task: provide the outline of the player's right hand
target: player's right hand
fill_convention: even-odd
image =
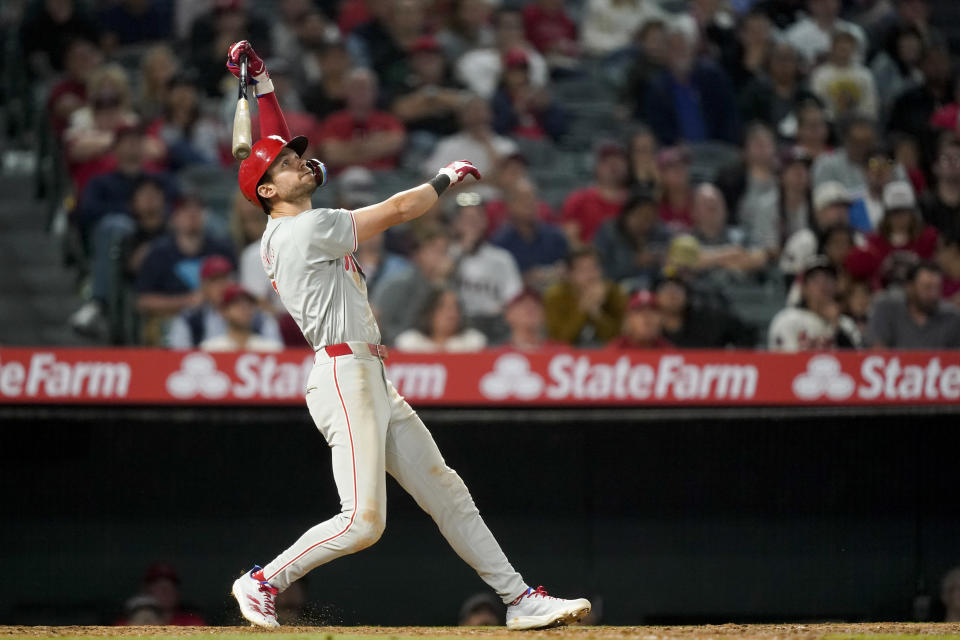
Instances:
[[[482,177],[478,169],[468,160],[461,160],[452,162],[438,172],[445,175],[450,178],[451,185],[463,182],[468,175],[472,175],[478,182]]]
[[[251,85],[256,85],[261,78],[267,71],[263,61],[256,52],[249,41],[245,40],[241,40],[231,45],[228,50],[227,69],[235,76],[239,78],[241,74],[241,68],[240,59],[241,55],[246,54],[249,81]]]

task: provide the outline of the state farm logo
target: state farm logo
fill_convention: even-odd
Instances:
[[[524,356],[517,354],[508,354],[502,356],[495,361],[493,370],[482,377],[480,381],[480,391],[486,397],[493,400],[501,400],[514,396],[519,399],[528,400],[538,397],[544,386],[543,377],[531,370],[529,361]]]
[[[176,398],[187,399],[200,395],[204,397],[214,399],[224,397],[230,391],[231,382],[230,377],[219,371],[215,361],[209,354],[197,352],[187,355],[182,361],[180,370],[176,371],[167,378],[166,385],[167,391]]]
[[[825,396],[833,400],[843,400],[849,398],[854,392],[856,384],[852,377],[843,372],[839,361],[831,355],[824,355],[813,356],[807,365],[807,370],[799,375],[793,380],[792,388],[796,396],[805,400],[815,400]]]

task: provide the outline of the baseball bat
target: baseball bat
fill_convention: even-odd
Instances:
[[[247,98],[247,55],[243,53],[240,58],[241,72],[239,83],[239,94],[233,126],[232,149],[233,156],[239,160],[243,160],[250,156],[252,142],[251,123],[249,106]]]

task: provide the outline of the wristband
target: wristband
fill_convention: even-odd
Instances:
[[[451,185],[451,178],[443,173],[438,173],[435,177],[428,182],[435,190],[439,198],[445,190]]]
[[[274,91],[274,87],[272,81],[265,71],[264,73],[256,78],[255,91],[255,93],[258,98]]]

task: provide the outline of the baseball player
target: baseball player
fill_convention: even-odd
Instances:
[[[368,303],[364,272],[354,256],[358,244],[394,225],[414,219],[428,211],[448,187],[481,174],[469,161],[456,161],[443,168],[427,183],[397,194],[380,203],[354,211],[312,208],[310,195],[327,180],[325,167],[319,160],[300,157],[309,143],[302,135],[291,139],[264,63],[246,40],[229,47],[227,67],[238,76],[240,54],[247,54],[249,73],[256,88],[262,137],[239,167],[239,185],[245,197],[261,206],[270,218],[261,241],[261,262],[280,298],[316,352],[315,364],[307,380],[306,402],[313,420],[331,448],[333,472],[341,503],[340,513],[310,529],[263,568],[256,566],[235,581],[231,590],[245,619],[257,626],[278,627],[274,597],[307,572],[338,557],[368,548],[383,535],[386,517],[386,472],[391,474],[432,518],[453,548],[507,604],[507,626],[512,629],[540,628],[577,621],[591,610],[587,599],[566,600],[549,596],[542,587],[530,588],[513,568],[482,519],[461,477],[446,465],[429,431],[385,376],[386,348],[380,344],[380,333]]]

